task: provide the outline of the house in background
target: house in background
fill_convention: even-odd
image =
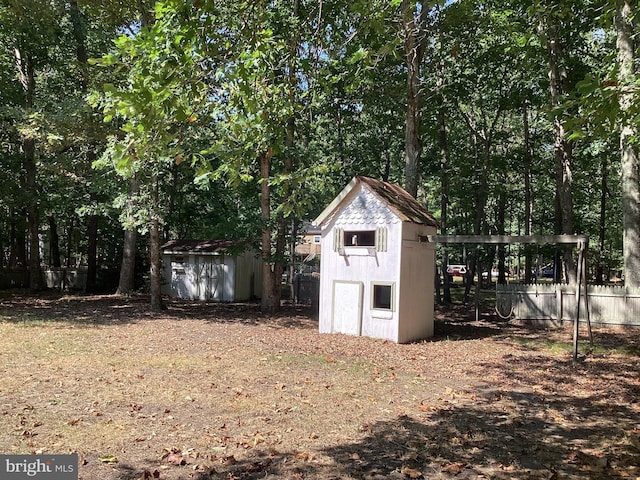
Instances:
[[[435,246],[425,237],[435,235],[438,224],[434,217],[401,187],[366,177],[355,177],[313,222],[321,228],[321,260],[319,318],[319,328],[321,333],[341,333],[373,337],[404,343],[433,336],[435,257]]]
[[[298,235],[298,240],[295,246],[296,266],[304,265],[313,270],[316,265],[317,267],[321,251],[321,229],[318,227],[308,222],[304,222],[300,228],[300,232]]]
[[[261,260],[258,252],[244,243],[227,240],[200,241],[196,240],[171,240],[161,247],[163,262],[163,282],[162,293],[174,298],[219,301],[245,301],[261,295]]]

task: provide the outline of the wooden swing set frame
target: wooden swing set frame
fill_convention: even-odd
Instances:
[[[587,275],[586,252],[588,248],[589,238],[584,235],[524,235],[520,236],[502,235],[430,235],[426,237],[429,242],[445,244],[472,244],[476,245],[533,244],[539,245],[548,244],[562,245],[571,244],[576,244],[578,251],[577,273],[576,280],[576,307],[573,334],[573,350],[572,354],[573,362],[577,361],[578,355],[579,322],[580,314],[580,294],[584,290],[585,314],[588,330],[589,342],[593,343],[590,319],[587,286]]]

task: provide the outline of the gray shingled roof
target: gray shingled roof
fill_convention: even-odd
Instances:
[[[243,246],[243,242],[231,240],[172,240],[162,245],[161,249],[163,252],[184,253],[220,253]]]
[[[372,191],[385,201],[402,218],[406,221],[438,227],[438,223],[431,213],[426,210],[416,199],[400,186],[368,177],[355,177],[360,181],[364,183],[370,187]]]
[[[361,184],[365,185],[386,204],[404,221],[431,226],[439,227],[438,221],[413,197],[400,186],[368,177],[360,176],[353,178],[349,183],[342,191],[320,215],[314,220],[314,224],[320,225],[336,211],[344,200],[352,190]]]

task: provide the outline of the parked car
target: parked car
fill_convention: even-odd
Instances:
[[[555,269],[553,265],[548,265],[542,267],[538,269],[534,269],[533,274],[534,277],[549,278],[554,278],[555,276]]]
[[[547,267],[543,267],[542,272],[542,277],[545,278],[554,278],[555,276],[555,270],[553,266],[549,266]]]

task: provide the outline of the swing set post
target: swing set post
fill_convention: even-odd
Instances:
[[[586,271],[586,255],[587,243],[582,241],[578,242],[578,258],[576,282],[576,310],[573,335],[573,353],[572,357],[574,362],[577,361],[578,355],[578,342],[579,332],[580,310],[580,301],[581,287],[584,283],[585,314],[588,331],[589,341],[591,345],[593,345],[593,341],[588,304],[588,295]]]

